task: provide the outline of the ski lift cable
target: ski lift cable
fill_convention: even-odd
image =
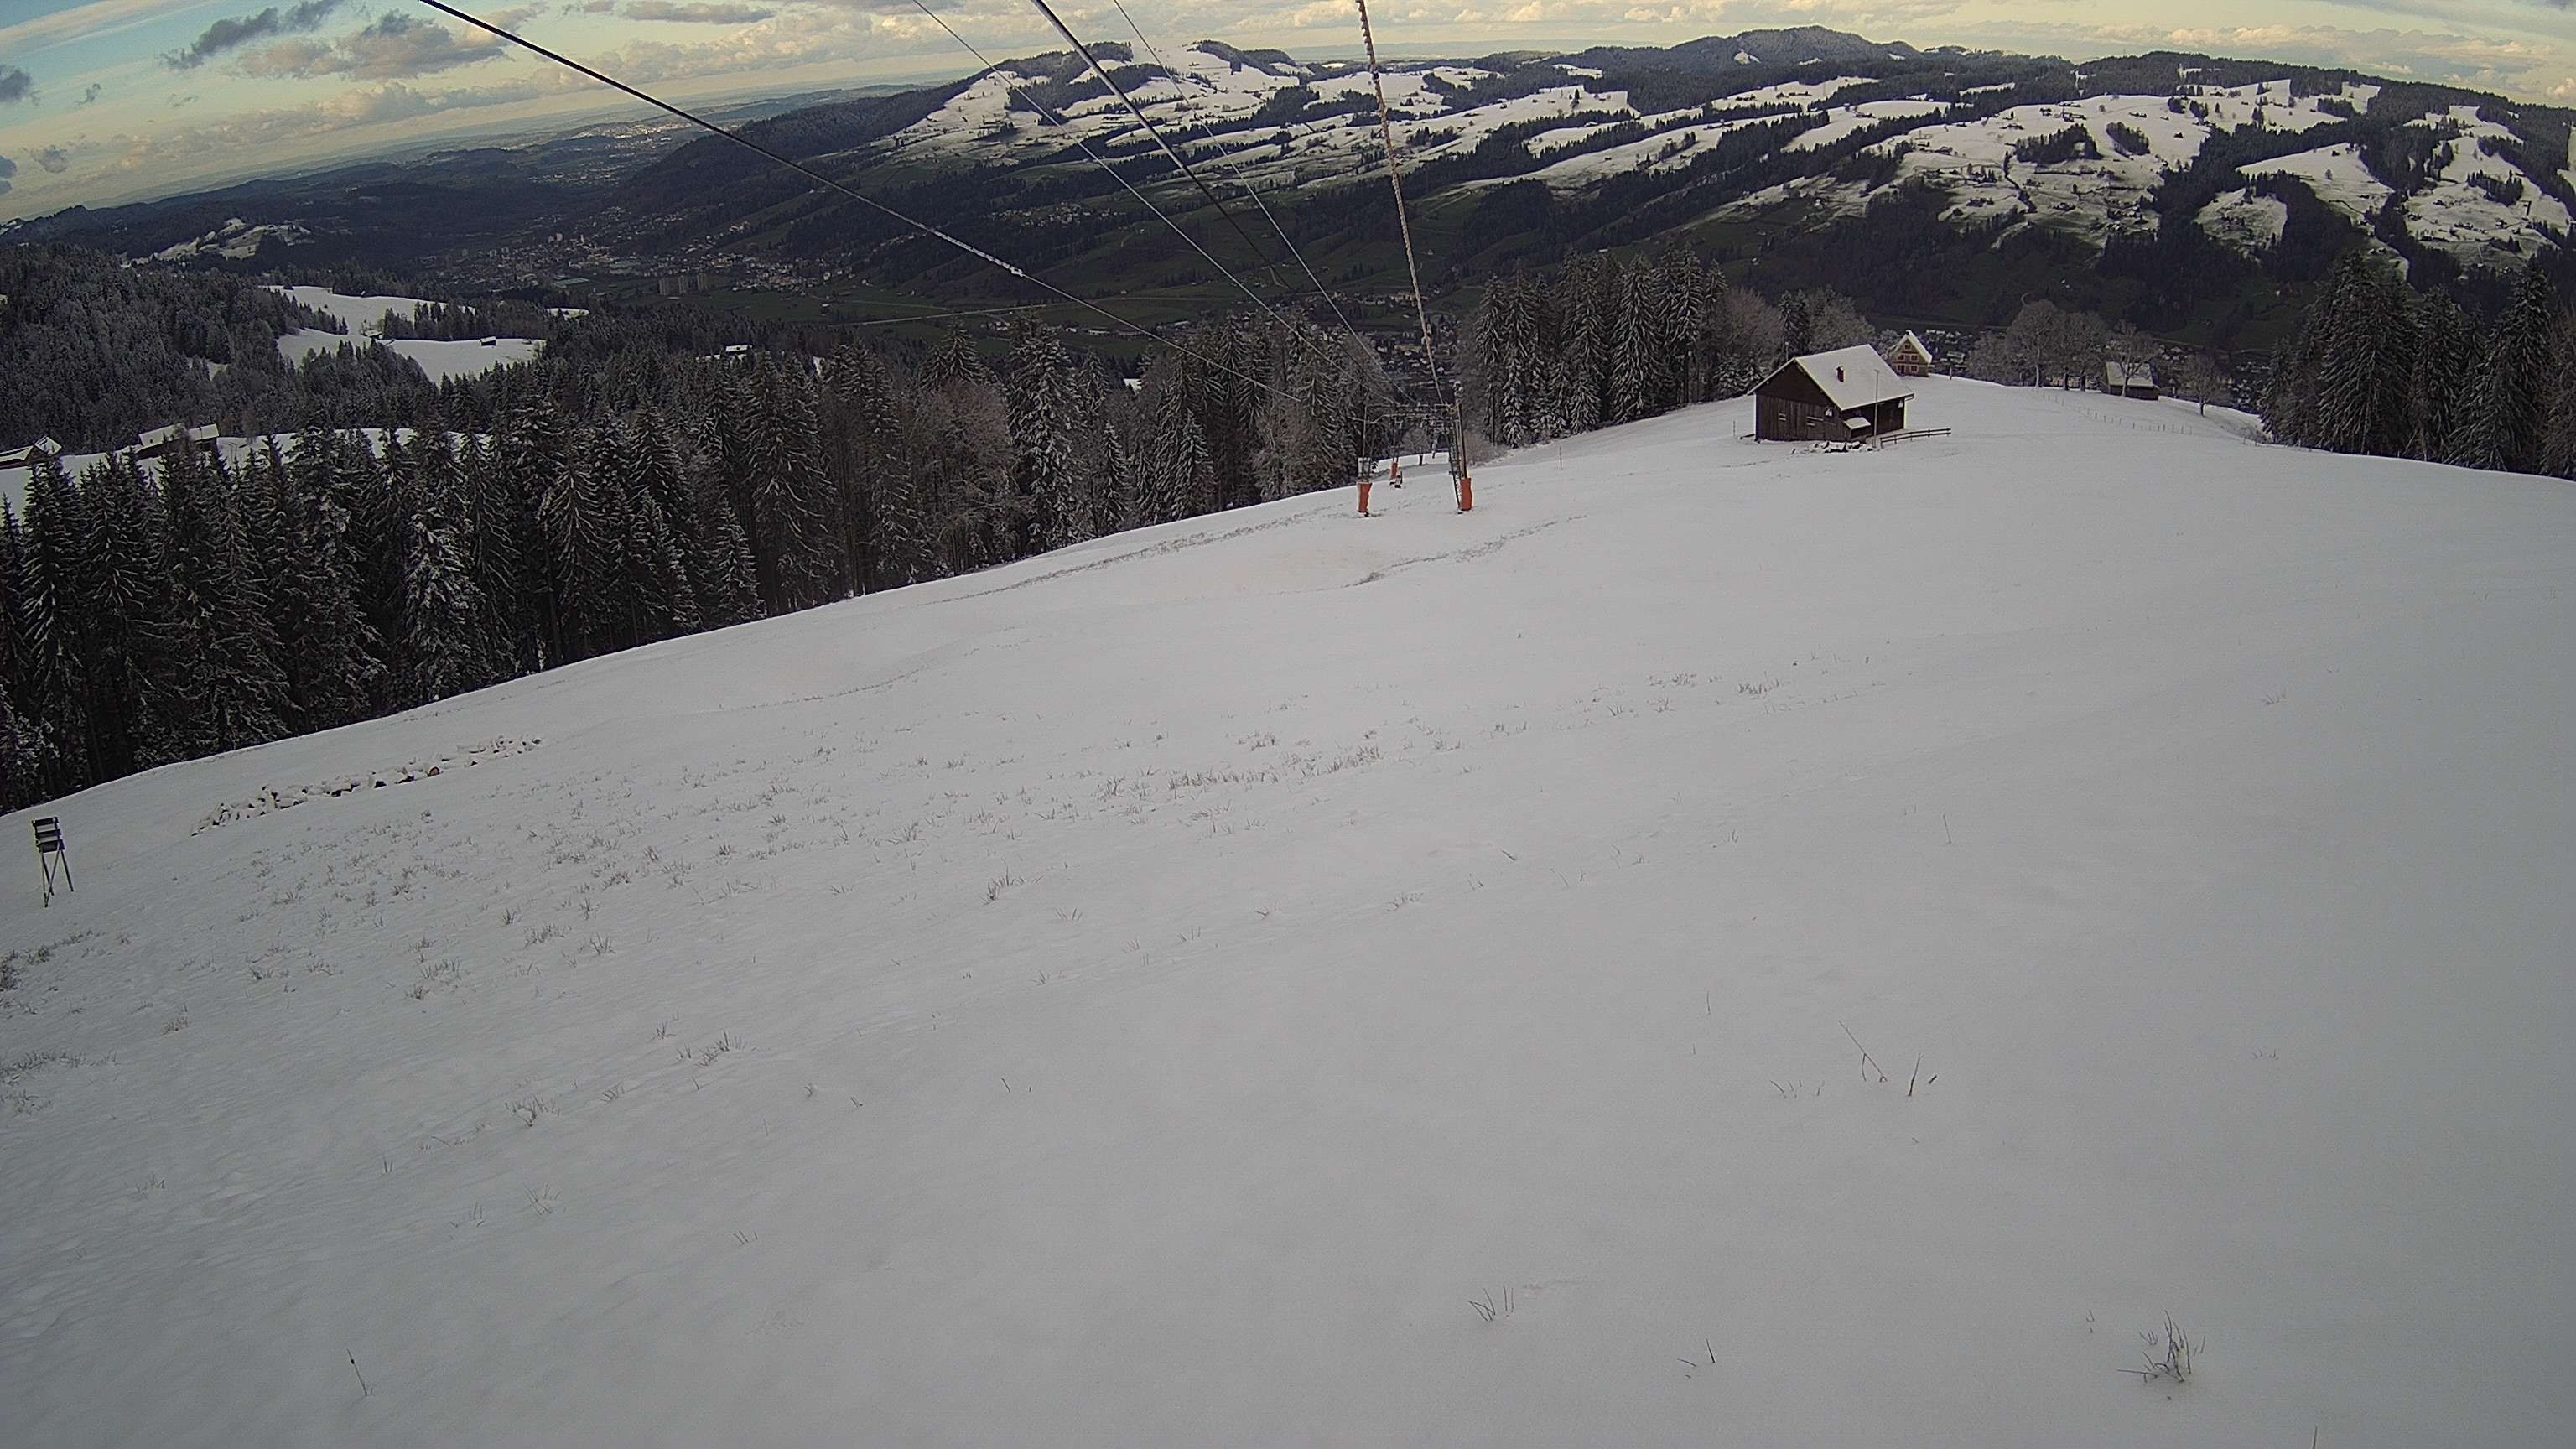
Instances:
[[[1088,63],[1093,71],[1153,138],[1158,146],[1213,205],[1257,259],[1266,267],[1276,267],[1265,251],[1249,233],[1227,205],[1167,139],[1124,87],[1120,86],[1091,48],[1081,41],[1046,0],[1030,1]]]
[[[1402,186],[1390,107],[1386,97],[1380,64],[1365,0],[1356,0],[1372,82],[1379,104],[1382,138],[1385,146],[1387,166],[1417,312],[1426,367],[1431,372],[1435,396],[1447,396],[1440,378]]]
[[[1316,290],[1321,293],[1344,330],[1358,340],[1361,336],[1343,312],[1332,292],[1326,288],[1267,205],[1259,190],[1246,181],[1238,171],[1230,177],[1237,187],[1252,198],[1265,219]],[[1163,60],[1158,49],[1129,13],[1122,0],[1112,0],[1117,9],[1158,67],[1171,74],[1171,67]]]
[[[742,147],[897,222],[1050,293],[1063,302],[1080,307],[1126,332],[1170,349],[1267,392],[1286,395],[1270,384],[1118,315],[1094,301],[1076,295],[984,249],[861,192],[767,146],[636,87],[441,0],[417,0],[422,5],[527,50]]]
[[[1269,302],[1223,264],[1081,136],[1067,117],[1050,107],[1017,81],[1005,79],[1005,85],[1012,93],[1029,102],[1049,123],[1063,128],[1083,154],[1102,169],[1239,291],[1292,335],[1297,333]],[[913,0],[917,8],[977,59],[987,72],[998,77],[1007,76],[976,47],[922,0]]]

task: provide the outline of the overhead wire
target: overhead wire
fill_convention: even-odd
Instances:
[[[1343,312],[1331,290],[1326,288],[1271,210],[1259,190],[1246,181],[1238,171],[1230,179],[1250,197],[1314,288],[1323,295],[1334,316],[1346,332],[1366,346],[1365,340]],[[1175,74],[1161,56],[1158,49],[1129,13],[1122,0],[1112,0],[1119,13],[1159,68],[1169,75]]]
[[[1172,217],[1087,142],[1069,120],[999,68],[972,43],[921,0],[914,0],[916,7],[969,52],[991,74],[1004,79],[1006,88],[1033,106],[1046,121],[1063,129],[1079,149],[1228,281],[1293,336],[1295,331],[1271,304],[1222,263]]]
[[[1435,395],[1446,396],[1448,392],[1441,380],[1421,284],[1417,259],[1402,187],[1390,107],[1386,97],[1379,60],[1365,0],[1356,0],[1372,82],[1379,104],[1382,139],[1416,308],[1426,368],[1431,372]]]
[[[1125,331],[1167,348],[1267,392],[1285,394],[1267,382],[1122,317],[1091,300],[1079,296],[945,230],[914,217],[759,142],[524,37],[510,29],[467,12],[443,0],[418,0],[418,3],[563,66],[706,131],[734,143],[882,215],[1050,293],[1062,301],[1080,307]]]
[[[1046,0],[1031,0],[1032,5],[1041,12],[1144,128],[1163,152],[1216,208],[1218,212],[1266,269],[1276,266],[1226,204],[1170,142],[1124,87],[1120,86],[1090,47],[1080,40]]]

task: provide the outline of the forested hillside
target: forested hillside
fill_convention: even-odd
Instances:
[[[116,454],[71,477],[49,460],[31,474],[23,517],[0,515],[0,798],[13,806],[151,765],[345,723],[612,650],[1006,561],[1096,535],[1341,484],[1400,427],[1374,358],[1345,339],[1220,321],[1173,337],[1132,388],[1046,331],[1022,329],[991,359],[963,332],[918,359],[845,348],[826,360],[759,351],[704,357],[638,323],[571,328],[538,362],[382,396],[362,419],[344,410],[351,397],[308,390],[300,428],[255,444],[239,467],[186,450],[147,464]],[[176,401],[172,420],[203,416]]]

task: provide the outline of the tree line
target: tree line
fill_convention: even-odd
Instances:
[[[2336,264],[2292,339],[2280,352],[2261,405],[2265,424],[2280,441],[2341,452],[2417,458],[2466,466],[2576,478],[2576,311],[2559,307],[2548,275],[2536,268],[2527,271],[2493,325],[2481,326],[2443,294],[2416,292],[2386,260],[2356,249]]]
[[[1734,286],[1691,251],[1680,250],[1623,262],[1607,255],[1580,260],[1550,277],[1525,272],[1496,279],[1487,289],[1468,329],[1464,411],[1469,428],[1492,442],[1518,447],[1747,392],[1786,356],[1871,341],[1871,329],[1846,298],[1824,289],[1792,293],[1775,305],[1748,288]]]
[[[490,425],[345,430],[317,420],[232,458],[182,449],[149,464],[116,454],[72,477],[50,459],[32,470],[22,515],[0,507],[0,808],[17,808],[143,768],[354,722],[619,649],[989,566],[1113,532],[1347,483],[1394,426],[1389,387],[1367,348],[1317,329],[1233,320],[1189,331],[1128,383],[1047,331],[1023,328],[996,360],[959,332],[915,362],[847,345],[821,362],[799,356],[695,357],[643,346],[506,367],[448,400]]]

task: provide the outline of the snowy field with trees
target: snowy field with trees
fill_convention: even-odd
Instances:
[[[0,1423],[28,1445],[1310,1443],[2538,1446],[2576,1424],[2576,1138],[2558,1082],[2576,1014],[2576,775],[2576,493],[2551,479],[2261,445],[2226,411],[1932,378],[1914,415],[1953,434],[1843,455],[1748,443],[1749,402],[1710,403],[1521,450],[1480,470],[1472,515],[1424,477],[1361,521],[1340,489],[1167,522],[912,586],[587,659],[371,721],[133,774],[58,800],[80,889],[40,907],[34,862],[0,875]]]

